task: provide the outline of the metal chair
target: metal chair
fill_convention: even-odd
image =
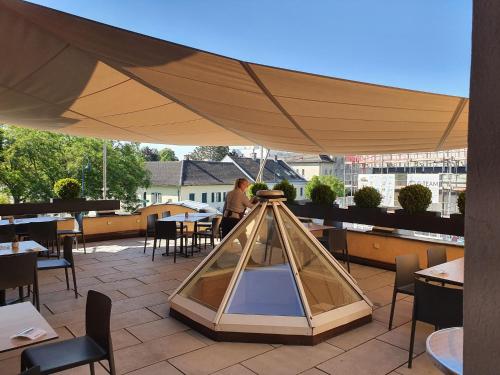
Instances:
[[[40,366],[34,366],[20,373],[22,374],[19,375],[41,375],[40,368]]]
[[[75,213],[74,218],[74,230],[57,230],[58,237],[66,237],[68,236],[74,238],[76,243],[77,248],[78,250],[78,236],[81,237],[84,249],[84,254],[86,254],[86,246],[84,230],[83,219],[84,218],[83,213]]]
[[[402,293],[408,295],[414,295],[414,273],[420,269],[418,254],[406,254],[395,257],[396,271],[390,315],[389,326],[389,330],[392,330],[392,325],[397,293]]]
[[[158,218],[158,214],[154,213],[156,214],[151,214],[147,216],[147,224],[145,236],[144,247],[144,253],[146,253],[146,249],[148,237],[153,237],[154,239],[155,233],[155,229]]]
[[[177,231],[177,227],[176,222],[172,221],[158,221],[156,224],[156,228],[154,238],[153,252],[152,257],[152,261],[154,261],[155,253],[157,246],[157,240],[166,239],[166,255],[169,255],[170,244],[170,240],[174,240],[174,263],[176,262],[177,244],[177,239],[181,238],[181,253],[185,248],[185,243],[187,246],[187,234],[182,232],[182,234]],[[192,254],[193,254],[193,249],[191,250]]]
[[[447,262],[446,249],[445,247],[432,247],[427,250],[427,268],[432,267]]]
[[[57,221],[48,221],[46,222],[33,222],[28,224],[28,235],[31,240],[35,241],[49,249],[50,246],[54,251],[54,244],[56,247],[57,253],[57,257],[60,258],[60,247],[58,239],[57,228]],[[47,256],[50,257],[50,250],[47,251]]]
[[[192,233],[194,238],[195,235],[198,238],[205,238],[204,247],[206,250],[207,239],[210,239],[210,243],[213,248],[215,245],[215,239],[220,237],[220,227],[222,218],[223,217],[220,216],[212,218],[210,226]],[[192,243],[194,244],[194,240]]]
[[[417,320],[434,325],[436,329],[440,329],[461,326],[463,325],[463,289],[449,288],[425,282],[415,278],[414,283],[415,292],[414,296],[412,321],[408,365],[411,369],[413,353],[416,324]]]
[[[348,246],[347,239],[347,229],[333,228],[329,229],[328,242],[328,249],[332,254],[337,251],[341,251],[343,260],[346,262],[348,271],[350,274],[350,267]]]
[[[72,251],[73,237],[64,237],[63,254],[63,259],[58,259],[38,260],[37,267],[39,271],[46,270],[55,269],[59,269],[64,268],[67,286],[67,290],[71,289],[70,288],[69,284],[68,269],[71,269],[72,273],[73,281],[74,288],[75,298],[78,298],[77,288],[77,284],[75,272],[75,268]]]
[[[31,252],[5,256],[0,257],[0,290],[5,290],[13,288],[20,288],[20,301],[22,302],[24,298],[21,287],[33,285],[33,306],[34,304],[39,311],[40,309],[38,281],[36,264],[37,262],[37,252]],[[6,301],[1,301],[3,305]]]
[[[14,224],[9,224],[5,225],[1,225],[0,228],[0,242],[10,242],[14,241],[17,237]]]
[[[34,366],[40,366],[41,374],[50,374],[89,364],[91,374],[94,374],[94,363],[103,360],[107,360],[109,365],[108,373],[116,375],[110,331],[110,318],[112,303],[109,297],[101,293],[89,289],[87,297],[86,308],[86,335],[84,336],[30,348],[24,350],[21,355],[21,371]]]

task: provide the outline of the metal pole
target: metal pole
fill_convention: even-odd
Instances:
[[[103,144],[103,199],[105,200],[107,197],[107,141],[104,141]]]

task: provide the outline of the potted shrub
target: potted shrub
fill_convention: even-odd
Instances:
[[[354,200],[355,206],[348,206],[349,210],[354,211],[373,213],[386,212],[387,208],[383,207],[379,207],[382,200],[382,196],[380,192],[376,189],[369,186],[365,186],[357,191],[354,195]]]
[[[257,192],[260,190],[267,190],[269,189],[267,185],[268,184],[266,184],[262,182],[257,182],[253,184],[252,184],[248,190],[248,194],[250,198],[256,196]]]
[[[399,193],[398,200],[404,210],[396,210],[396,214],[405,213],[412,215],[419,215],[438,216],[441,214],[438,212],[426,211],[432,201],[432,193],[430,189],[420,184],[415,184],[413,185],[409,185],[401,189]]]
[[[310,196],[311,194],[311,199],[314,204],[321,204],[331,206],[335,203],[336,197],[336,193],[328,185],[324,184],[317,184],[311,191]]]
[[[85,198],[79,198],[81,190],[81,186],[78,180],[71,178],[64,178],[59,180],[55,183],[53,188],[54,192],[58,198],[53,199],[53,201],[62,200],[79,200],[77,201],[85,200]]]
[[[450,215],[450,218],[455,219],[463,219],[463,218],[465,214],[465,207],[466,191],[463,191],[458,194],[457,200],[457,204],[459,212],[460,213],[455,213]]]
[[[279,190],[283,191],[285,197],[287,201],[287,202],[292,203],[295,201],[296,195],[296,190],[294,186],[285,179],[279,183],[275,185],[274,184],[273,190]]]

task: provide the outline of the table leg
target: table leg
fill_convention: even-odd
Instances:
[[[6,302],[6,297],[5,290],[0,290],[0,306],[5,306]]]

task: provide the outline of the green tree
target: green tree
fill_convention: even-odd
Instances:
[[[141,149],[141,152],[143,156],[146,161],[160,161],[160,154],[158,150],[157,149],[146,146]]]
[[[221,161],[229,152],[229,146],[197,146],[189,155],[190,159],[195,160]]]
[[[339,179],[333,176],[327,175],[322,176],[313,176],[310,181],[306,184],[305,189],[305,194],[307,198],[311,199],[311,193],[315,186],[322,184],[330,187],[337,197],[344,197],[344,186],[343,182]]]
[[[163,161],[178,161],[178,159],[173,150],[169,148],[165,148],[160,151],[160,160]]]

